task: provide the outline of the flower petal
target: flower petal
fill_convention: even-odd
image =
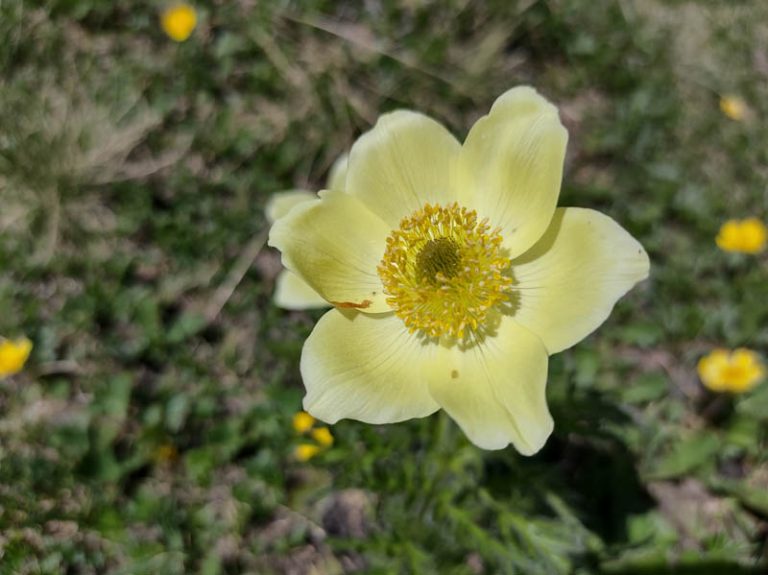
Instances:
[[[345,187],[346,177],[348,165],[348,154],[344,153],[335,162],[331,168],[328,178],[327,189],[337,191],[344,191]]]
[[[701,358],[697,365],[697,370],[702,383],[711,390],[717,392],[726,390],[726,383],[722,375],[728,367],[730,362],[730,353],[724,349],[715,349],[709,354]]]
[[[421,372],[424,362],[423,357],[428,351],[415,335],[409,334],[400,319],[391,314],[371,316],[349,311],[331,310],[322,317],[305,343],[301,359],[301,373],[307,393],[304,399],[304,409],[315,417],[329,423],[334,423],[340,419],[350,418],[369,423],[390,423],[429,415],[439,408],[428,392],[426,382]]]
[[[266,205],[265,212],[268,222],[273,223],[280,218],[284,216],[295,206],[310,200],[317,199],[317,194],[306,190],[288,190],[290,191],[279,192],[272,195]]]
[[[270,231],[269,244],[282,252],[283,266],[295,272],[326,300],[337,307],[359,309],[368,313],[390,312],[376,268],[384,253],[389,228],[359,201],[344,192],[325,191],[320,193],[320,199],[309,201],[295,207],[285,216],[277,220]]]
[[[496,335],[486,337],[483,341],[468,349],[440,346],[431,362],[429,389],[434,398],[458,424],[473,443],[484,449],[502,449],[511,442],[521,454],[530,455],[540,450],[551,433],[554,425],[547,406],[545,392],[548,364],[547,352],[541,341],[532,333],[508,317],[502,317]]]
[[[617,300],[649,274],[649,258],[642,246],[611,218],[593,210],[574,208],[559,208],[543,237],[525,254],[511,263],[520,298],[513,318],[539,336],[552,355],[573,345],[588,335],[607,319]]]
[[[331,305],[300,277],[296,274],[288,270],[283,270],[278,276],[276,280],[274,299],[275,304],[279,307],[291,310],[300,310],[330,307]]]
[[[530,87],[519,87],[508,91],[496,100],[489,114],[478,120],[472,128],[462,149],[456,174],[461,189],[470,189],[472,193],[467,200],[468,206],[476,210],[481,217],[488,217],[494,226],[500,227],[511,257],[516,257],[530,247],[545,231],[555,209],[560,189],[568,133],[559,121],[557,109]]]
[[[393,228],[397,228],[402,218],[421,208],[427,203],[447,204],[458,199],[453,192],[451,173],[461,147],[459,143],[442,125],[428,117],[414,112],[401,110],[381,116],[374,127],[358,139],[351,149],[345,191],[357,197]]]

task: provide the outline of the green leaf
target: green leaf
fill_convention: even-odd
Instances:
[[[763,488],[758,488],[747,485],[744,481],[720,479],[715,478],[708,482],[711,488],[727,493],[737,498],[742,504],[745,507],[759,513],[768,519],[768,492]]]
[[[654,372],[640,375],[629,385],[622,390],[622,399],[627,402],[633,404],[647,403],[662,398],[669,390],[669,383],[667,378],[662,373]]]
[[[658,459],[651,471],[647,474],[647,478],[657,480],[674,478],[694,471],[699,468],[713,463],[721,443],[719,438],[713,434],[705,432],[700,435],[696,435],[674,445],[670,452]]]
[[[178,344],[195,335],[204,329],[207,324],[206,318],[200,314],[192,313],[183,313],[176,321],[169,330],[166,336],[167,341],[172,344]]]

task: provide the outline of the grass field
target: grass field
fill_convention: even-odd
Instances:
[[[768,383],[740,395],[714,394],[700,385],[696,362],[714,348],[749,348],[764,356],[768,350],[768,256],[726,253],[714,244],[719,228],[728,218],[768,218],[768,7],[763,0],[687,2],[675,0],[548,0],[481,1],[380,0],[363,2],[244,0],[197,5],[197,27],[186,42],[174,42],[159,26],[160,3],[83,0],[0,1],[0,335],[32,339],[34,350],[23,372],[0,381],[0,574],[443,574],[716,575],[764,573],[768,562]],[[334,160],[385,111],[410,107],[440,120],[460,139],[505,89],[531,84],[559,107],[570,138],[560,205],[596,208],[617,220],[645,246],[651,259],[651,277],[620,301],[606,325],[576,347],[552,357],[547,394],[556,428],[545,448],[534,457],[477,449],[445,414],[385,427],[345,420],[331,427],[334,445],[305,462],[294,457],[300,438],[291,424],[304,396],[298,364],[303,342],[322,312],[287,312],[271,303],[280,254],[266,246],[265,204],[273,193],[290,188],[320,189]],[[729,116],[719,106],[727,95],[742,99],[744,108]]]

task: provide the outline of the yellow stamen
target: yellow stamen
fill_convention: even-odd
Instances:
[[[509,273],[510,261],[505,254],[499,229],[491,230],[487,219],[479,221],[476,212],[454,203],[446,207],[428,204],[400,222],[400,228],[392,232],[387,239],[385,253],[378,267],[388,302],[403,321],[411,333],[418,331],[430,337],[450,336],[462,338],[468,333],[474,333],[481,329],[491,308],[508,301],[513,280]]]

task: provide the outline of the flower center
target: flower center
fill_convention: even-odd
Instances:
[[[411,332],[419,331],[431,337],[450,336],[461,338],[468,332],[473,333],[482,327],[490,309],[509,300],[513,280],[509,273],[510,261],[505,254],[499,229],[491,230],[487,219],[479,221],[476,212],[454,203],[446,207],[428,204],[402,220],[399,229],[393,231],[387,239],[385,253],[378,267],[388,302]]]
[[[449,238],[443,237],[427,241],[417,255],[415,267],[418,279],[435,285],[439,284],[438,275],[448,278],[455,277],[459,271],[459,266],[461,262],[461,258],[457,244]]]

